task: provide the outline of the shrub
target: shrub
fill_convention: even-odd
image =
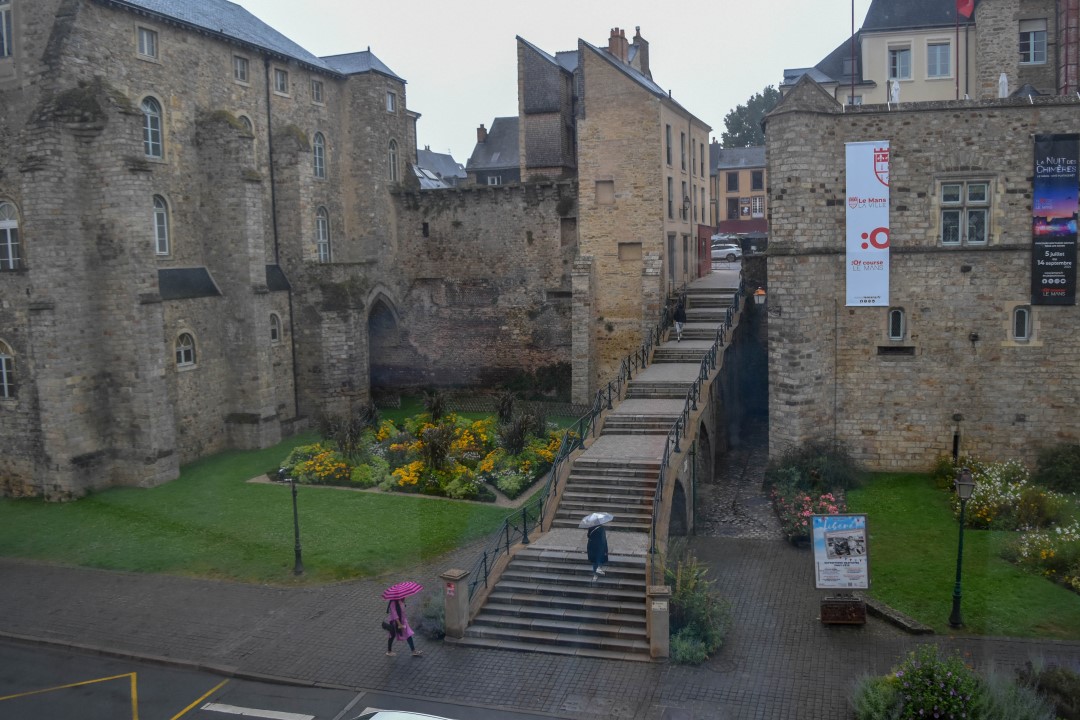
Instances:
[[[972,470],[975,487],[966,508],[965,524],[969,527],[980,529],[1009,530],[1023,530],[1035,527],[1043,527],[1054,522],[1062,516],[1065,504],[1064,498],[1056,493],[1044,490],[1031,484],[1027,468],[1020,461],[1011,460],[1003,463],[978,464]],[[955,515],[959,515],[960,503],[959,498],[954,496],[952,502]]]
[[[779,458],[769,463],[766,469],[765,480],[768,485],[791,485],[803,490],[820,492],[857,487],[862,481],[862,472],[844,446],[825,441],[808,441],[802,445],[790,449]]]
[[[772,487],[771,499],[785,536],[789,541],[802,537],[809,537],[812,531],[811,515],[832,515],[845,513],[847,509],[844,500],[836,497],[831,493],[812,496],[799,489],[790,487]]]
[[[935,645],[920,645],[893,672],[891,681],[896,688],[900,699],[900,713],[898,717],[902,719],[936,717],[945,719],[978,718],[970,707],[979,689],[978,677],[956,656],[940,657],[938,649]]]
[[[454,441],[455,429],[452,425],[444,424],[426,428],[422,431],[420,437],[420,452],[427,465],[433,469],[440,470],[446,466],[451,447]]]
[[[1053,704],[1033,688],[1025,684],[1018,684],[1000,673],[991,670],[984,678],[973,706],[973,713],[986,720],[1056,720]]]
[[[329,449],[324,450],[297,464],[293,469],[293,477],[299,482],[306,484],[319,484],[344,485],[349,482],[351,470],[338,453]]]
[[[686,646],[682,662],[690,662],[687,657],[699,657],[697,652],[691,645],[690,638],[699,642],[703,651],[696,662],[702,662],[722,646],[731,625],[731,607],[729,602],[718,595],[714,590],[714,583],[707,578],[708,568],[698,562],[695,556],[690,555],[673,566],[668,565],[664,567],[665,579],[672,589],[670,604],[670,628],[673,646],[676,638],[682,636],[679,642]]]
[[[516,394],[510,390],[504,390],[499,396],[497,400],[497,415],[499,423],[504,423],[508,422],[512,419],[514,412],[514,408],[516,400]]]
[[[444,392],[436,388],[430,393],[425,392],[423,398],[423,404],[433,423],[437,423],[447,414],[448,408],[448,399]]]
[[[320,435],[334,443],[339,453],[346,458],[355,461],[362,456],[364,432],[368,424],[363,415],[342,416],[331,414],[323,414],[318,418],[317,425]]]
[[[445,636],[445,606],[440,593],[429,592],[425,593],[421,601],[421,618],[417,631],[427,638],[434,640],[442,640]]]
[[[384,482],[389,475],[389,467],[385,460],[373,456],[367,458],[366,462],[353,467],[350,474],[350,482],[354,485],[364,488],[368,488],[377,486]]]
[[[1054,527],[1026,533],[1020,537],[1006,544],[1002,551],[1003,556],[1009,561],[1039,573],[1051,579],[1056,580],[1075,592],[1080,592],[1080,521],[1074,521],[1071,525]]]
[[[512,455],[517,455],[524,449],[530,425],[530,417],[523,415],[512,418],[509,422],[500,424],[498,431],[499,445]]]
[[[293,448],[282,462],[281,466],[285,471],[285,476],[295,478],[296,469],[298,465],[309,460],[315,456],[328,450],[328,447],[320,443],[313,443],[315,444],[297,446]]]
[[[1080,492],[1080,445],[1074,444],[1066,444],[1044,449],[1039,452],[1036,469],[1033,479],[1036,483],[1058,492],[1069,493]]]
[[[897,689],[889,677],[871,676],[864,674],[856,681],[851,700],[856,720],[898,720],[900,711],[900,697]]]
[[[678,664],[698,665],[708,660],[708,653],[704,642],[696,636],[691,628],[684,628],[671,636],[670,641],[669,654],[671,662]]]
[[[1030,661],[1018,672],[1019,680],[1040,692],[1054,704],[1056,715],[1062,720],[1080,720],[1080,674],[1073,670],[1059,665],[1037,666]]]

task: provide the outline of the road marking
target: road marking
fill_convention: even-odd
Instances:
[[[113,676],[72,683],[64,685],[0,697],[0,701],[14,699],[72,688],[124,678],[129,678],[131,689],[132,713],[132,720],[138,720],[137,685],[137,673],[133,672]]]
[[[270,720],[315,720],[316,716],[311,715],[278,711],[247,708],[224,704],[214,703],[207,703],[200,709],[205,710],[251,717],[266,718]]]
[[[365,694],[365,692],[359,692],[332,720],[341,720],[345,715],[351,711],[354,706],[358,703]]]
[[[190,711],[197,705],[230,681],[226,679],[202,695],[174,716],[171,720],[178,720]]]

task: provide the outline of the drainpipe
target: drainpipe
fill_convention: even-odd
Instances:
[[[280,256],[274,163],[273,133],[271,97],[270,60],[269,55],[263,55],[264,65],[266,109],[267,139],[268,148],[272,229],[274,256],[275,264],[280,267]],[[291,283],[289,283],[288,294],[289,329],[290,333],[290,345],[292,364],[294,408],[294,420],[299,416],[299,385],[297,353],[296,349],[297,343],[294,318],[294,297]]]

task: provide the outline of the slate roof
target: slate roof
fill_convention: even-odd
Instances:
[[[190,299],[196,298],[220,296],[221,293],[206,267],[193,267],[189,268],[158,269],[158,280],[159,292],[163,300]]]
[[[410,164],[412,170],[419,183],[421,190],[440,189],[451,188],[450,184],[441,179],[432,171],[419,166]]]
[[[368,72],[378,73],[405,83],[404,79],[398,76],[376,57],[368,48],[368,50],[351,53],[328,56],[321,58],[328,65],[338,72],[347,75],[360,74]]]
[[[423,169],[433,172],[437,177],[446,178],[457,178],[464,179],[468,177],[465,168],[450,155],[431,151],[429,147],[417,150],[417,165]]]
[[[265,23],[240,6],[226,0],[97,0],[97,2],[160,18],[216,36],[235,41],[291,59],[315,69],[330,73],[336,72],[326,62],[306,50]]]
[[[477,143],[466,166],[469,171],[513,168],[517,168],[519,164],[519,151],[518,138],[519,120],[517,116],[495,118],[487,134],[486,141],[482,143]]]
[[[721,170],[727,170],[751,168],[764,168],[766,163],[765,150],[764,146],[737,148],[723,148],[713,142],[710,146],[710,160],[711,174]]]

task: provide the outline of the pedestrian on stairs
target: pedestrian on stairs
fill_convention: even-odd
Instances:
[[[587,529],[587,552],[588,560],[593,564],[593,580],[596,580],[599,575],[606,575],[601,566],[608,561],[608,547],[605,530],[602,524]]]
[[[686,313],[683,301],[679,300],[675,308],[673,317],[675,329],[677,337],[677,341],[681,343],[681,335],[683,327],[686,322]]]

